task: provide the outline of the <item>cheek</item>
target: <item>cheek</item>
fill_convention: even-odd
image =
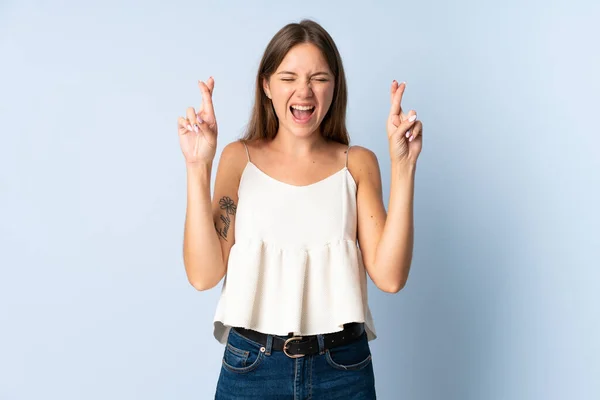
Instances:
[[[273,93],[274,97],[275,97],[281,101],[287,101],[288,98],[292,95],[294,91],[292,87],[290,86],[281,86],[276,88],[276,89]]]
[[[328,88],[323,88],[316,94],[319,98],[321,104],[327,108],[329,107],[333,99],[334,89],[333,87],[326,87]]]
[[[281,87],[277,91],[273,92],[273,100],[275,103],[275,108],[279,110],[285,111],[287,107],[288,102],[290,98],[294,91],[290,88]]]

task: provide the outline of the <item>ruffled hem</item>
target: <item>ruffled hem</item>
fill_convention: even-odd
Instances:
[[[236,241],[230,252],[228,267],[214,319],[214,336],[220,343],[225,344],[231,327],[243,327],[266,333],[283,336],[293,333],[297,335],[323,334],[342,330],[345,322],[364,322],[368,340],[377,338],[368,303],[366,275],[360,250],[353,240],[339,240],[317,248],[285,248],[267,243],[261,240]]]

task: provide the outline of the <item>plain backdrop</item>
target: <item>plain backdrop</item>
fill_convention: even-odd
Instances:
[[[310,17],[323,25],[335,40],[343,58],[349,88],[348,121],[352,144],[368,147],[378,155],[388,205],[390,166],[385,128],[391,80],[408,81],[403,107],[416,110],[424,126],[424,145],[416,172],[414,257],[408,284],[399,294],[384,294],[369,281],[369,299],[379,337],[371,343],[378,395],[380,399],[459,400],[600,399],[600,217],[600,144],[598,122],[600,7],[596,1],[382,1],[378,2],[320,1],[285,2],[277,1],[5,1],[0,2],[0,400],[50,399],[211,399],[220,369],[223,347],[213,337],[212,321],[221,286],[199,293],[187,281],[182,260],[182,240],[186,201],[186,173],[175,124],[187,107],[201,104],[196,80],[215,76],[214,102],[220,129],[216,166],[222,147],[241,136],[249,117],[258,62],[269,40],[283,25]]]

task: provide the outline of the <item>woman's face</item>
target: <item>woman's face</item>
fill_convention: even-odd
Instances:
[[[320,50],[314,44],[306,43],[292,47],[275,72],[268,80],[264,80],[263,85],[266,95],[272,99],[275,112],[279,120],[279,129],[285,129],[294,135],[306,137],[317,131],[332,102],[335,84],[333,75]]]

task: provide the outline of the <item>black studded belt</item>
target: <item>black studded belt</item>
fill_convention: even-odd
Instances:
[[[289,358],[296,358],[308,355],[319,353],[319,348],[317,335],[301,336],[294,336],[291,334],[287,337],[273,336],[272,347],[273,350],[283,351]],[[332,348],[353,342],[359,338],[364,332],[364,323],[353,322],[345,324],[342,331],[324,334],[324,349]],[[241,335],[266,347],[268,334],[259,332],[249,329],[238,327],[233,327],[234,330]]]

